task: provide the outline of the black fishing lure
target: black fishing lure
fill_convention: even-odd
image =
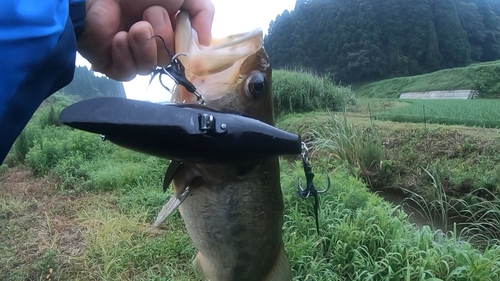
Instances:
[[[82,101],[65,108],[61,113],[60,118],[61,122],[69,126],[86,131],[100,134],[103,138],[123,147],[140,152],[159,157],[173,160],[207,164],[224,164],[233,162],[257,160],[274,156],[300,154],[301,150],[301,143],[300,136],[279,129],[264,122],[234,112],[214,110],[206,106],[202,96],[185,76],[185,69],[178,57],[183,54],[172,54],[168,49],[162,37],[154,36],[161,39],[165,48],[171,59],[167,66],[157,68],[153,73],[152,79],[157,75],[168,75],[176,84],[181,85],[196,96],[199,104],[180,104],[174,103],[162,104],[119,98],[99,98]],[[160,79],[161,83],[167,90],[171,91]]]
[[[206,164],[224,164],[243,161],[259,160],[274,156],[299,154],[301,150],[301,141],[300,136],[282,130],[261,121],[234,113],[217,111],[198,104],[159,104],[143,101],[112,97],[105,97],[81,101],[65,108],[61,113],[60,118],[61,122],[71,127],[89,132],[103,135],[105,139],[126,148],[154,156],[173,160]]]

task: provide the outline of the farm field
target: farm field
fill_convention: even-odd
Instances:
[[[285,203],[284,232],[285,249],[291,261],[294,280],[496,280],[500,279],[500,247],[499,241],[500,201],[497,196],[500,189],[500,130],[493,126],[489,128],[455,125],[433,124],[430,113],[425,125],[417,118],[411,123],[382,120],[376,116],[423,106],[419,102],[382,99],[357,99],[354,103],[348,89],[340,88],[329,98],[328,87],[310,77],[302,83],[320,85],[310,91],[326,93],[322,100],[331,99],[341,105],[334,113],[321,108],[313,112],[305,107],[317,108],[323,102],[303,103],[318,95],[302,96],[288,104],[278,98],[276,107],[284,106],[290,111],[277,117],[277,127],[302,135],[312,148],[311,161],[318,187],[325,183],[328,174],[333,188],[321,196],[320,213],[320,235],[316,234],[311,200],[303,200],[296,195],[297,179],[304,176],[298,157],[282,157],[281,162],[281,180]],[[162,179],[167,165],[166,161],[125,150],[100,140],[98,136],[58,126],[57,117],[58,111],[73,101],[55,95],[35,116],[16,143],[8,158],[0,168],[0,243],[3,247],[3,254],[0,258],[0,280],[199,280],[192,264],[195,253],[178,211],[167,219],[158,230],[147,232],[157,213],[170,196],[172,190],[162,193]],[[475,110],[468,111],[467,105],[477,103],[478,112],[491,105],[479,100],[454,106],[452,101],[441,101],[451,106],[445,117],[459,119]],[[294,80],[295,74],[280,78]],[[484,114],[475,117],[480,120],[489,116]],[[456,107],[463,111],[450,111]]]
[[[405,100],[409,105],[381,112],[375,112],[372,117],[377,120],[388,120],[398,122],[421,123],[429,123],[449,125],[460,125],[476,127],[491,128],[500,128],[500,100],[473,99],[475,100]]]

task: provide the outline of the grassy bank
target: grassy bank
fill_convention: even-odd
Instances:
[[[371,120],[365,117],[335,116],[320,111],[281,116],[278,126],[289,131],[300,133],[312,148],[311,160],[317,187],[321,189],[328,175],[331,180],[331,189],[320,197],[320,235],[317,235],[311,199],[303,200],[296,195],[297,179],[304,181],[303,170],[297,157],[281,159],[281,179],[285,208],[283,235],[286,250],[291,262],[294,280],[498,280],[500,276],[500,248],[491,237],[471,237],[473,243],[490,239],[479,251],[468,237],[455,232],[446,235],[427,226],[418,227],[410,223],[405,213],[369,190],[369,186],[383,186],[394,189],[403,187],[416,192],[424,191],[425,196],[437,194],[434,199],[427,197],[430,208],[436,202],[448,202],[431,188],[450,191],[447,181],[454,187],[473,182],[468,200],[470,215],[478,225],[469,234],[476,234],[485,226],[481,210],[489,210],[486,222],[494,225],[495,216],[499,215],[498,207],[473,191],[483,188],[494,195],[499,181],[496,166],[499,152],[496,138],[485,140],[483,131],[476,129],[477,135],[443,132],[443,127],[414,128],[421,125],[405,124],[395,129],[394,123]],[[51,121],[53,107],[46,106],[33,119],[16,143],[7,162],[0,170],[0,244],[5,245],[0,260],[0,280],[43,279],[70,280],[199,280],[191,262],[196,252],[187,234],[179,213],[175,212],[156,232],[146,232],[157,213],[170,196],[171,192],[161,192],[163,174],[167,165],[166,161],[125,150],[100,140],[99,136],[69,129]],[[383,103],[378,110],[404,105],[388,105]],[[359,103],[360,116],[366,104]],[[351,120],[363,120],[357,124]]]
[[[92,186],[85,185],[85,189],[69,197],[67,191],[56,182],[44,177],[34,181],[43,182],[37,196],[34,191],[5,193],[2,189],[3,202],[0,206],[0,222],[3,226],[0,241],[5,247],[0,262],[2,279],[45,278],[48,274],[55,280],[193,280],[197,278],[191,263],[195,253],[178,212],[169,218],[158,231],[151,233],[146,232],[156,213],[169,196],[161,192],[161,181],[138,177],[126,180],[123,186],[109,192],[110,185]],[[281,174],[285,202],[284,235],[285,247],[291,261],[294,280],[415,280],[433,278],[460,280],[496,280],[500,275],[500,248],[494,246],[481,253],[469,244],[454,237],[446,238],[426,227],[419,229],[407,222],[406,215],[367,190],[364,184],[351,174],[345,165],[330,162],[330,169],[323,165],[326,160],[312,159],[319,183],[323,183],[327,172],[332,182],[332,189],[322,196],[319,216],[321,235],[317,237],[312,211],[312,201],[299,199],[296,195],[296,179],[303,176],[299,162],[282,161]],[[81,236],[77,241],[70,240],[61,225],[62,221],[77,229]],[[119,164],[115,160],[108,159],[108,167]],[[120,160],[122,164],[130,161],[128,157]],[[139,163],[136,173],[143,171]],[[32,228],[27,234],[25,228]],[[8,184],[2,180],[3,187]]]
[[[470,89],[479,90],[480,97],[489,98],[496,98],[500,97],[500,61],[473,64],[467,67],[448,69],[442,70],[427,74],[407,77],[403,77],[384,80],[364,85],[355,91],[358,97],[395,98],[399,98],[399,95],[404,92],[440,90],[449,90]]]
[[[460,127],[450,127],[442,125],[429,125],[383,122],[357,117],[346,117],[340,114],[316,113],[285,117],[277,125],[287,130],[297,132],[313,145],[315,155],[329,159],[338,159],[348,163],[353,174],[359,176],[373,191],[384,191],[386,197],[395,199],[398,204],[406,201],[411,207],[419,207],[415,211],[420,212],[424,222],[433,225],[437,228],[452,229],[454,221],[461,223],[460,229],[467,227],[476,229],[469,234],[486,225],[490,225],[489,230],[483,229],[481,243],[489,243],[500,237],[495,232],[500,225],[496,223],[497,215],[500,211],[500,182],[498,166],[500,151],[500,130]]]

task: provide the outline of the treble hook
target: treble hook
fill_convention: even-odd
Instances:
[[[318,195],[326,192],[330,187],[330,179],[327,175],[327,186],[324,190],[318,191],[315,187],[313,182],[314,174],[312,171],[312,168],[308,160],[308,154],[309,150],[304,142],[302,142],[302,164],[306,178],[306,189],[302,189],[300,182],[300,177],[298,180],[298,190],[297,192],[300,197],[304,199],[310,197],[308,196],[313,196],[315,200],[314,205],[314,209],[316,225],[318,236],[319,234],[319,221],[318,216],[319,202]]]
[[[170,88],[164,84],[161,79],[161,75],[165,74],[171,78],[175,83],[184,86],[185,89],[196,96],[198,103],[204,105],[205,103],[203,96],[197,91],[195,86],[186,78],[184,64],[177,58],[182,55],[187,56],[187,54],[181,53],[173,55],[168,48],[163,38],[158,35],[154,35],[153,38],[156,37],[160,38],[170,58],[170,63],[166,66],[157,68],[153,71],[150,83],[159,73],[160,77],[160,83],[167,91],[172,92]]]

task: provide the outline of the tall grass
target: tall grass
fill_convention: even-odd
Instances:
[[[364,97],[393,98],[399,98],[399,95],[404,92],[442,90],[448,90],[471,89],[479,90],[481,97],[500,97],[500,61],[494,61],[483,63],[473,64],[469,66],[460,68],[446,69],[422,75],[389,79],[376,82],[365,85],[356,90],[356,95]]]
[[[276,115],[280,115],[290,113],[297,113],[321,110],[329,110],[336,111],[343,110],[347,102],[352,96],[351,89],[334,85],[332,81],[325,77],[317,76],[307,72],[297,71],[274,70],[273,73],[273,86],[274,106]]]
[[[352,123],[348,122],[346,116],[339,117],[339,115],[331,113],[328,122],[321,127],[311,128],[314,140],[312,142],[315,152],[320,154],[326,152],[328,157],[345,161],[358,173],[362,175],[368,175],[376,172],[382,159],[382,143],[380,134],[377,128],[373,125],[366,128],[355,127]]]
[[[460,239],[468,241],[477,247],[482,249],[490,247],[493,245],[500,245],[500,197],[489,190],[482,188],[472,191],[467,198],[462,199],[449,196],[442,184],[442,178],[444,174],[440,170],[440,164],[438,160],[433,166],[432,172],[422,168],[425,172],[432,180],[432,188],[424,196],[414,191],[404,189],[411,196],[404,200],[402,204],[407,206],[422,217],[426,219],[435,230],[448,231],[456,231],[451,235],[456,234],[457,228],[460,229]],[[480,194],[487,199],[474,195]]]
[[[420,216],[425,218],[432,228],[436,230],[440,230],[446,232],[454,229],[449,226],[450,220],[450,216],[458,213],[457,205],[459,205],[459,200],[449,197],[441,183],[441,174],[439,170],[439,163],[436,163],[433,167],[433,171],[431,172],[422,167],[425,172],[432,180],[432,188],[425,193],[425,198],[420,194],[416,192],[403,188],[406,193],[412,195],[403,200],[402,205],[408,206],[412,211],[417,212]]]
[[[322,203],[319,216],[321,221],[322,237],[314,236],[314,221],[308,218],[305,229],[303,215],[310,207],[291,194],[294,190],[293,176],[282,176],[285,196],[285,240],[287,244],[296,280],[430,280],[430,278],[439,278],[445,280],[496,280],[499,276],[498,260],[492,256],[499,253],[499,248],[494,247],[487,250],[484,255],[490,257],[485,260],[480,259],[481,255],[466,242],[461,242],[455,237],[436,240],[436,233],[426,226],[418,230],[407,222],[406,215],[367,191],[365,187],[351,176],[345,167],[337,167],[335,173],[331,175],[333,189],[322,197]],[[482,260],[476,269],[473,265],[477,259]],[[286,165],[281,172],[288,174]],[[478,273],[484,270],[488,272]]]
[[[489,128],[500,128],[500,112],[498,109],[500,106],[500,100],[408,100],[410,105],[376,113],[372,116],[378,120],[388,120],[398,122],[429,123],[452,125],[456,125],[475,126]]]
[[[466,226],[464,233],[470,238],[472,243],[489,246],[500,244],[500,197],[497,195],[486,189],[478,189],[473,192],[473,194],[482,193],[487,194],[488,200],[476,196],[474,202],[468,203],[460,213],[469,220],[463,224]]]

